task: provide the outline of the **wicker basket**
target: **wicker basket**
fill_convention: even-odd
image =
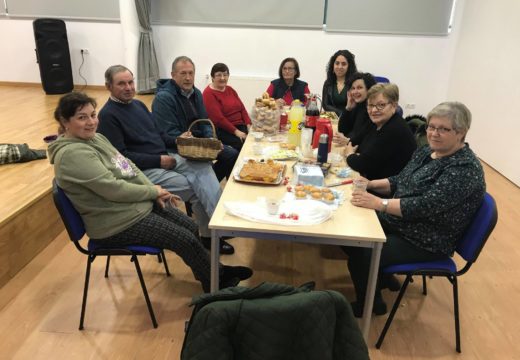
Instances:
[[[207,119],[200,119],[193,122],[188,129],[189,132],[196,123],[203,122],[207,122],[211,125],[213,132],[213,138],[180,137],[176,138],[178,154],[190,160],[201,161],[208,161],[215,160],[218,154],[222,149],[222,144],[220,140],[216,139],[216,133],[215,128],[211,120]]]

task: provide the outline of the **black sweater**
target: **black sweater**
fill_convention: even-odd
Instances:
[[[142,170],[153,168],[160,168],[160,156],[168,153],[167,148],[175,148],[175,140],[164,133],[161,133],[155,125],[151,115],[145,104],[140,101],[135,99],[128,104],[119,103],[109,99],[99,113],[99,121],[98,132],[104,135],[120,153],[131,160]]]
[[[394,114],[379,130],[374,126],[370,130],[359,145],[356,154],[352,154],[347,157],[347,162],[350,167],[362,175],[370,180],[386,178],[398,174],[407,164],[416,148],[416,143],[411,131],[406,123],[400,115]]]
[[[363,140],[366,135],[371,129],[375,129],[375,126],[369,117],[366,106],[366,99],[364,102],[357,104],[351,111],[345,110],[341,115],[338,124],[338,131],[344,134],[355,145],[359,145]]]

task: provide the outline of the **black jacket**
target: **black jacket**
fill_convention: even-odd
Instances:
[[[401,116],[396,113],[379,130],[374,126],[366,135],[358,147],[356,154],[352,154],[347,157],[347,162],[350,167],[358,172],[369,180],[386,178],[398,174],[407,164],[416,148],[416,143],[412,133],[408,126]]]

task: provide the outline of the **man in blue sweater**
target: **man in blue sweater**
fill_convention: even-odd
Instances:
[[[187,136],[188,128],[193,121],[200,119],[207,119],[208,117],[200,90],[194,86],[195,67],[192,60],[185,56],[179,56],[173,62],[172,66],[171,79],[161,79],[157,81],[157,93],[152,104],[152,109],[153,117],[159,129],[163,131],[175,139],[179,136]],[[229,145],[224,145],[213,166],[219,182],[225,177],[228,179],[238,157],[238,151]],[[211,126],[206,123],[194,125],[191,130],[192,135],[198,137],[213,137],[213,132]]]
[[[185,159],[175,152],[175,139],[164,132],[159,131],[152,117],[145,104],[135,98],[134,78],[132,72],[127,68],[121,65],[116,65],[108,68],[105,74],[105,84],[110,93],[110,97],[99,113],[99,121],[98,132],[106,136],[115,148],[122,154],[134,162],[152,182],[181,197],[183,201],[188,201],[192,206],[199,228],[201,238],[206,248],[210,247],[210,231],[208,227],[209,220],[215,209],[221,194],[221,188],[210,163],[190,161]],[[222,254],[231,254],[235,251],[231,245],[222,240],[220,250]]]

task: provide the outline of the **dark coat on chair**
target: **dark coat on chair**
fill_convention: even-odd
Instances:
[[[369,359],[367,347],[349,305],[341,294],[334,291],[311,291],[313,284],[296,288],[287,285],[268,283],[263,283],[254,288],[237,287],[225,289],[213,294],[204,294],[193,301],[195,307],[184,342],[181,356],[182,360],[267,359],[274,360],[309,359],[324,360],[331,359]]]

